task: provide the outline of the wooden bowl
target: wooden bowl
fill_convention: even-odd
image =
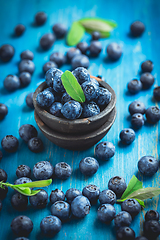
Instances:
[[[46,138],[47,138],[52,142],[57,145],[63,148],[71,150],[85,150],[91,147],[101,140],[107,133],[110,129],[114,122],[116,117],[116,108],[114,108],[108,116],[108,118],[106,122],[99,128],[89,133],[85,133],[80,135],[77,134],[77,135],[62,133],[55,131],[47,126],[40,118],[36,111],[34,112],[34,116],[37,124],[40,129]]]
[[[86,118],[73,120],[69,120],[62,118],[57,117],[51,114],[42,108],[38,106],[37,102],[36,101],[37,94],[44,90],[47,86],[46,82],[44,82],[38,86],[38,87],[35,91],[33,97],[33,101],[36,113],[37,113],[42,121],[50,128],[55,131],[63,133],[75,134],[80,133],[85,133],[94,131],[94,130],[99,128],[106,123],[107,120],[109,115],[114,108],[116,103],[116,96],[114,90],[105,82],[98,78],[94,77],[92,77],[99,81],[100,85],[109,90],[112,94],[112,96],[111,101],[103,111],[99,114],[95,116]]]

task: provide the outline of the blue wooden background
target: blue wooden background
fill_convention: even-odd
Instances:
[[[8,174],[8,181],[12,183],[15,181],[16,177],[15,171],[19,164],[26,164],[33,168],[33,165],[39,161],[45,160],[49,160],[53,165],[61,161],[65,161],[71,165],[73,169],[73,174],[67,181],[54,180],[53,183],[47,190],[49,195],[52,189],[59,188],[65,192],[69,187],[75,187],[82,190],[84,186],[91,183],[99,186],[101,190],[107,188],[108,180],[115,175],[119,175],[125,177],[127,184],[134,173],[143,182],[144,186],[159,186],[160,178],[159,172],[150,178],[146,178],[140,175],[137,170],[137,163],[140,158],[145,155],[151,155],[158,158],[159,152],[159,145],[158,124],[153,126],[147,124],[140,130],[136,132],[136,138],[133,144],[129,146],[124,146],[119,143],[119,133],[123,128],[131,126],[128,110],[128,104],[134,100],[138,99],[145,103],[146,107],[159,104],[152,99],[153,87],[149,90],[143,91],[134,96],[128,94],[126,87],[127,82],[135,77],[140,78],[140,63],[148,58],[154,62],[154,68],[153,73],[155,77],[155,82],[154,87],[158,85],[160,73],[159,63],[160,47],[160,33],[159,29],[160,23],[160,4],[159,0],[131,1],[120,0],[110,1],[105,0],[75,1],[31,0],[26,1],[18,0],[0,0],[0,45],[8,43],[13,45],[16,51],[12,61],[5,63],[0,63],[0,101],[6,104],[9,108],[9,112],[5,119],[0,122],[0,140],[7,134],[12,134],[19,139],[19,148],[17,152],[13,154],[8,154],[3,151],[4,156],[0,164],[0,168],[4,169]],[[102,75],[115,91],[117,96],[117,118],[111,130],[103,140],[111,141],[116,147],[116,153],[114,157],[107,162],[100,162],[100,167],[97,173],[92,177],[88,178],[83,176],[79,171],[78,166],[81,159],[87,156],[94,156],[94,147],[85,151],[80,152],[74,151],[68,151],[54,145],[45,138],[39,130],[39,137],[44,141],[44,152],[36,154],[29,151],[27,146],[20,138],[18,132],[19,127],[23,124],[29,123],[36,126],[33,111],[28,108],[25,103],[25,98],[28,93],[35,90],[38,85],[44,80],[42,69],[43,64],[49,60],[50,54],[54,51],[61,51],[65,53],[69,47],[65,44],[65,40],[58,40],[50,50],[44,52],[39,49],[39,39],[45,33],[52,32],[51,26],[58,22],[64,23],[69,27],[73,21],[86,16],[97,16],[103,18],[115,20],[118,24],[118,28],[114,30],[110,38],[102,40],[103,50],[98,58],[90,60],[90,65],[89,70],[92,75]],[[73,220],[67,223],[63,224],[61,232],[53,239],[84,239],[97,240],[97,238],[108,240],[116,239],[113,224],[107,226],[99,222],[96,217],[97,213],[98,204],[92,207],[89,215],[83,219],[79,220]],[[20,60],[20,53],[28,48],[35,53],[34,61],[36,68],[30,85],[13,93],[8,93],[3,87],[3,80],[9,74],[18,74],[18,64]],[[15,211],[11,206],[10,201],[13,191],[9,190],[7,197],[3,202],[3,209],[0,214],[0,239],[7,240],[15,239],[10,229],[10,224],[13,218],[21,214]],[[40,233],[40,222],[42,218],[50,214],[50,204],[46,209],[40,210],[34,210],[31,206],[23,213],[30,217],[34,224],[34,228],[30,236],[30,240],[39,239],[43,239]],[[160,204],[159,197],[156,197],[152,200],[145,201],[146,209],[142,211],[134,220],[131,226],[135,231],[137,236],[142,232],[142,227],[145,211],[149,209],[160,209]],[[123,56],[118,62],[113,62],[106,61],[106,46],[114,40],[121,45],[123,49]],[[138,38],[132,38],[129,34],[129,26],[133,20],[142,20],[146,26],[146,30],[142,37]],[[35,27],[33,23],[35,15],[37,11],[44,11],[49,15],[46,24],[40,27]],[[23,36],[18,38],[13,36],[14,27],[19,23],[26,25],[26,30]],[[84,40],[90,42],[90,35],[85,35]],[[115,204],[117,214],[120,210],[120,205]],[[70,69],[70,66],[65,65],[62,70]]]

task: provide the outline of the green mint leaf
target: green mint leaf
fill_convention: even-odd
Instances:
[[[52,179],[47,179],[49,180],[45,180],[35,181],[27,183],[15,185],[12,186],[16,187],[14,186],[19,187],[27,187],[31,188],[38,187],[44,187],[48,186],[52,183]]]
[[[100,18],[93,17],[89,17],[87,18],[83,18],[78,21],[81,22],[82,22],[91,20],[103,22],[107,23],[107,24],[111,26],[109,27],[116,28],[117,27],[117,23],[116,22],[112,20],[108,20]]]
[[[73,46],[78,44],[82,38],[85,32],[85,28],[78,22],[73,22],[73,23],[67,35],[67,43],[69,46]]]
[[[85,102],[85,96],[83,91],[80,85],[75,77],[71,72],[67,70],[67,71],[64,72],[61,77],[62,83],[66,91],[71,97],[72,98],[76,101],[81,102]]]
[[[139,189],[133,192],[126,197],[129,198],[133,198],[138,199],[144,201],[142,200],[153,198],[155,196],[159,195],[160,193],[160,188],[154,187],[147,187],[149,188],[145,188]]]
[[[127,187],[127,188],[123,194],[121,198],[122,199],[128,198],[128,194],[129,195],[133,192],[139,189],[143,188],[142,182],[137,179],[135,175],[134,174],[130,181]]]
[[[25,187],[27,188],[21,187],[14,187],[15,190],[22,194],[26,196],[32,196],[38,193],[39,192],[41,191],[39,190],[35,191],[30,189],[31,188]]]

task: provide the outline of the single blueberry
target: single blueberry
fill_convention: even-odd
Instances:
[[[132,217],[133,219],[137,214],[138,216],[138,214],[141,210],[141,206],[137,200],[133,199],[129,199],[125,200],[124,202],[122,202],[121,206],[121,210],[124,211],[128,212]]]
[[[61,110],[63,105],[59,102],[55,102],[50,106],[49,111],[52,115],[53,115],[57,117],[62,117]]]
[[[43,108],[47,108],[51,106],[53,104],[54,100],[54,95],[50,92],[52,91],[44,90],[42,92],[38,93],[36,100],[38,105]]]
[[[8,75],[4,80],[4,82],[3,83],[5,88],[9,91],[13,91],[17,90],[20,86],[20,79],[15,75]]]
[[[35,138],[31,138],[28,142],[28,146],[29,150],[35,153],[38,153],[42,151],[43,149],[43,143],[41,139],[37,137],[33,137]]]
[[[145,29],[145,25],[140,21],[136,21],[132,23],[130,27],[131,34],[135,37],[137,37],[141,35],[144,31]]]
[[[102,87],[99,87],[98,92],[98,97],[96,101],[98,105],[103,106],[104,106],[108,105],[111,100],[111,98],[112,94],[106,89]]]
[[[101,37],[100,33],[98,31],[94,31],[93,33],[92,31],[92,40],[99,40]]]
[[[146,110],[145,115],[147,120],[150,124],[154,124],[158,122],[160,119],[160,108],[156,106],[152,106],[150,107]]]
[[[62,71],[56,68],[52,68],[50,69],[46,72],[45,79],[48,86],[53,88],[54,90],[55,91],[59,93],[65,92],[64,86],[63,86],[62,82],[61,77],[63,73]]]
[[[50,61],[51,61],[57,64],[58,67],[61,67],[66,61],[66,57],[63,53],[59,52],[55,52],[51,54],[50,57]]]
[[[61,38],[62,38],[66,35],[67,31],[67,30],[66,26],[60,23],[56,23],[52,28],[53,31],[56,36],[56,38],[60,39]]]
[[[84,196],[78,196],[75,198],[74,199],[71,204],[71,210],[73,215],[78,218],[82,218],[86,216],[88,213],[89,215],[90,209],[91,208],[90,201]]]
[[[28,72],[21,72],[20,76],[19,77],[20,81],[22,86],[26,86],[30,84],[31,80],[31,74]]]
[[[11,224],[11,228],[14,234],[18,236],[28,236],[31,232],[33,228],[33,223],[29,217],[22,215],[16,217],[12,220]]]
[[[98,211],[97,216],[99,220],[105,223],[109,224],[114,218],[116,214],[116,211],[114,207],[112,206],[114,205],[108,204],[102,204],[98,209]]]
[[[90,54],[92,57],[97,57],[99,55],[102,50],[102,46],[101,42],[97,41],[98,40],[93,40],[91,43],[89,48]]]
[[[6,182],[7,180],[7,175],[6,171],[0,168],[0,183],[1,181]]]
[[[122,142],[123,143],[128,145],[132,143],[135,139],[135,133],[133,129],[129,128],[127,128],[123,129],[120,133],[120,138]]]
[[[46,62],[43,66],[43,72],[46,73],[49,69],[53,68],[57,68],[58,67],[56,63],[51,61]]]
[[[23,211],[27,209],[28,203],[28,197],[23,195],[19,193],[15,193],[12,197],[11,200],[11,204],[13,208],[19,211]]]
[[[42,25],[46,22],[47,18],[47,16],[45,12],[38,12],[35,16],[35,21],[36,25],[40,26],[41,25]]]
[[[83,104],[83,110],[82,114],[83,118],[86,118],[94,116],[100,113],[100,109],[99,106],[94,102],[92,101],[88,103],[87,102]]]
[[[63,221],[63,220],[67,220],[69,218],[70,214],[70,206],[67,202],[63,201],[56,201],[51,207],[51,213],[53,216],[57,216],[59,219]]]
[[[110,43],[107,47],[107,51],[108,57],[112,60],[117,60],[121,57],[122,53],[122,49],[120,45],[114,42],[112,43]]]
[[[71,48],[70,48],[67,53],[67,58],[68,62],[72,62],[71,61],[75,56],[80,55],[81,55],[81,51],[77,48],[73,48],[75,47]]]
[[[87,69],[83,67],[80,67],[76,68],[76,69],[72,71],[72,73],[75,77],[79,83],[79,84],[83,84],[85,82],[90,82],[90,75]]]
[[[141,81],[137,80],[138,79],[134,79],[130,81],[127,86],[128,87],[128,91],[133,94],[135,94],[141,91],[142,87],[142,85]]]
[[[65,195],[68,203],[71,204],[72,201],[78,196],[82,195],[82,192],[80,190],[73,188],[71,188],[67,190]]]
[[[17,138],[12,135],[7,135],[2,139],[1,144],[2,148],[7,152],[12,153],[17,151],[19,144],[19,142]]]
[[[99,198],[100,204],[109,204],[114,205],[114,204],[116,201],[116,195],[112,190],[106,189],[104,190],[101,192],[100,191]]]
[[[136,113],[132,115],[131,124],[132,124],[134,128],[138,129],[142,127],[144,124],[144,116],[140,113]]]
[[[89,46],[87,42],[81,42],[79,43],[78,43],[76,47],[80,50],[82,54],[86,54],[87,50],[88,52]]]
[[[159,213],[155,210],[150,210],[146,212],[145,217],[145,221],[155,220],[159,221]]]
[[[19,65],[19,71],[20,73],[25,72],[29,72],[30,74],[34,74],[33,73],[35,69],[35,65],[31,60],[27,60],[25,59],[21,61]]]
[[[17,169],[16,170],[16,174],[18,178],[25,177],[26,177],[30,178],[31,174],[31,170],[29,166],[25,165],[19,165]]]
[[[32,53],[30,50],[26,50],[22,52],[20,56],[22,60],[31,60],[32,61],[34,57],[33,51]]]
[[[79,168],[82,174],[83,174],[87,176],[91,176],[96,173],[99,167],[99,163],[98,162],[95,158],[91,157],[86,157],[82,159],[79,164]]]
[[[87,82],[84,82],[81,86],[85,96],[86,101],[89,101],[97,99],[97,98],[99,94],[99,87],[91,82],[92,81],[88,82],[90,81],[85,81]]]
[[[51,48],[55,41],[55,36],[53,34],[49,33],[46,34],[45,34],[41,37],[40,41],[40,45],[42,49],[47,50]]]
[[[72,100],[70,101],[65,103],[62,108],[61,111],[61,112],[65,118],[73,120],[79,118],[81,116],[82,112],[82,107],[80,103],[76,101]]]
[[[104,142],[100,142],[96,147],[95,149],[95,153],[96,157],[100,159],[101,160],[107,160],[113,157],[115,153],[115,147],[111,142],[105,141]]]
[[[160,87],[159,86],[155,88],[154,89],[153,94],[154,98],[158,101],[160,101]]]
[[[43,218],[40,224],[40,227],[43,234],[49,236],[53,236],[58,233],[61,229],[61,223],[60,219],[55,216],[48,216],[44,218]]]
[[[149,89],[154,83],[154,76],[148,72],[146,72],[142,74],[140,78],[141,84],[142,82],[142,87],[145,89]]]
[[[30,203],[34,208],[41,209],[45,208],[48,202],[48,194],[45,190],[41,189],[38,189],[36,190],[40,190],[37,194],[30,197],[29,198]]]
[[[65,179],[69,178],[72,172],[71,166],[65,162],[60,162],[56,164],[54,170],[55,174],[57,178],[65,180]]]
[[[133,230],[130,228],[126,226],[123,226],[125,227],[120,227],[122,228],[118,229],[116,234],[117,240],[134,240],[135,238],[135,234],[134,230]]]
[[[8,192],[8,189],[5,185],[4,188],[0,188],[0,200],[3,200],[6,196]]]
[[[86,55],[82,54],[81,55],[77,55],[74,57],[73,57],[71,61],[72,69],[77,69],[75,68],[81,67],[88,68],[90,63],[89,60],[89,59]]]
[[[18,178],[14,183],[14,185],[17,185],[31,182],[33,181],[29,178],[27,177],[20,177],[22,178]]]
[[[25,100],[28,107],[32,109],[34,109],[33,100],[33,94],[35,93],[32,92],[27,95]]]
[[[50,196],[50,201],[52,204],[58,201],[64,201],[65,200],[65,196],[64,192],[58,189],[54,189],[56,190],[52,190]]]
[[[46,161],[41,161],[37,163],[36,163],[33,168],[33,174],[35,178],[39,180],[43,180],[52,178],[54,170],[54,169],[50,162]]]
[[[66,104],[65,103],[70,101],[73,100],[67,92],[66,92],[64,93],[63,94],[61,100],[62,104]]]
[[[152,220],[144,222],[143,229],[144,234],[147,238],[148,240],[155,239],[160,235],[160,222],[155,220]]]
[[[96,204],[97,201],[100,193],[100,189],[95,185],[92,184],[85,186],[82,191],[82,194],[89,199],[90,203],[92,204]]]
[[[138,168],[139,170],[143,175],[150,176],[154,175],[158,170],[159,166],[159,161],[155,158],[151,156],[143,156],[138,162]]]
[[[25,26],[23,24],[19,24],[15,27],[14,31],[16,36],[20,36],[24,33],[25,29]]]
[[[144,114],[146,110],[146,108],[143,102],[141,102],[137,100],[134,101],[130,103],[132,104],[129,105],[129,109],[128,109],[131,115],[136,114],[134,113],[139,113]]]
[[[115,217],[114,220],[114,224],[116,228],[118,228],[126,226],[130,226],[131,222],[132,222],[132,218],[130,214],[129,213],[125,211],[123,211],[119,212]]]
[[[0,120],[2,120],[8,113],[8,108],[5,104],[1,103],[0,104]]]
[[[0,48],[0,58],[3,62],[7,62],[11,60],[14,55],[15,51],[13,47],[14,46],[12,46],[8,44],[4,44],[6,45],[2,45]]]
[[[116,177],[112,177],[109,181],[108,184],[108,188],[114,192],[118,198],[120,198],[126,189],[127,187],[127,185],[123,177],[118,176],[114,176]]]
[[[148,60],[144,61],[141,65],[142,72],[146,72],[150,73],[153,69],[154,66],[152,61]]]
[[[36,129],[33,125],[29,124],[25,124],[21,126],[19,130],[19,134],[22,139],[26,142],[28,142],[31,138],[36,137],[37,137],[38,133]]]
[[[99,87],[99,83],[96,79],[92,78],[90,78],[90,80],[91,82]]]

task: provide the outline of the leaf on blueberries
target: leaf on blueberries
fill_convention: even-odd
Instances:
[[[73,22],[73,23],[68,33],[67,38],[67,43],[69,46],[73,46],[79,43],[83,36],[85,32],[85,27],[84,29],[83,25],[78,22]]]
[[[160,194],[160,188],[154,187],[149,187],[145,188],[139,189],[133,192],[127,196],[127,198],[131,198],[138,199],[143,201],[143,200],[152,198]]]

